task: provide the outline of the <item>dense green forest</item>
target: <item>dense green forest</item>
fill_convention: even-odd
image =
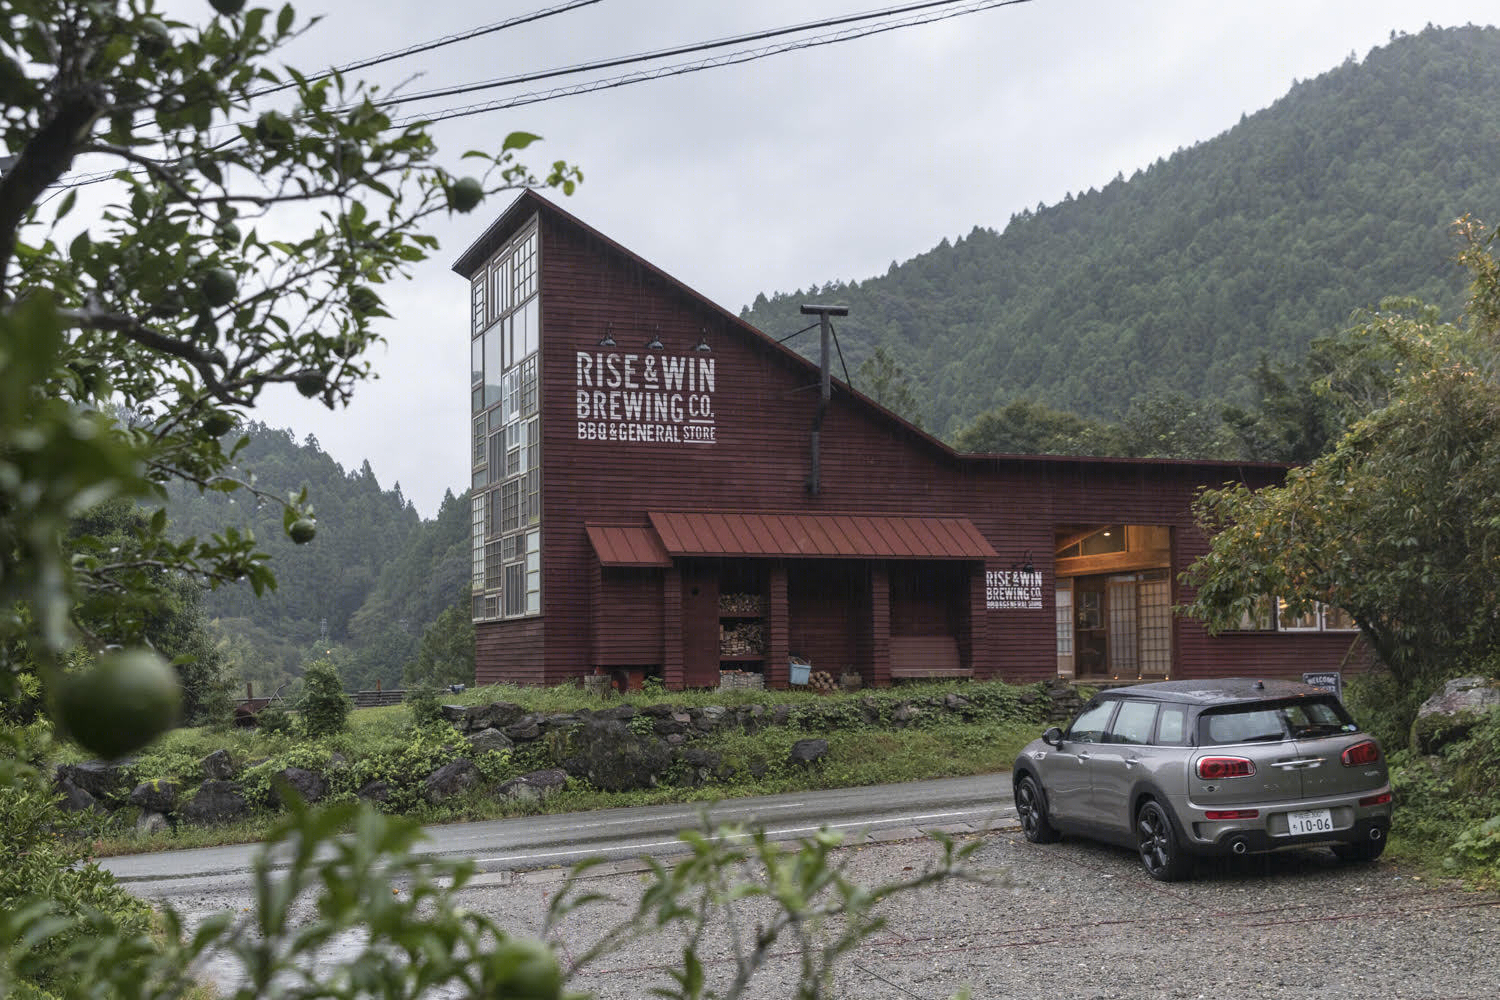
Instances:
[[[1397,294],[1417,295],[1456,314],[1464,285],[1449,227],[1463,213],[1500,222],[1500,29],[1467,27],[1393,36],[1388,44],[1291,89],[1285,97],[1210,140],[1180,151],[1133,175],[1012,217],[1002,232],[980,227],[869,280],[758,297],[742,316],[775,337],[806,326],[796,307],[811,298],[847,303],[851,314],[836,325],[851,370],[882,347],[912,380],[925,426],[951,441],[982,413],[1023,400],[1111,422],[1125,417],[1133,400],[1172,398],[1253,403],[1258,361],[1299,364],[1314,338],[1343,327],[1352,311]],[[810,353],[816,341],[791,342]]]
[[[242,430],[249,442],[236,458],[241,474],[254,477],[256,489],[283,496],[306,488],[317,513],[317,536],[310,545],[294,545],[283,531],[281,506],[270,503],[252,506],[223,494],[177,486],[170,493],[169,510],[176,532],[184,537],[233,528],[252,531],[268,554],[279,585],[258,598],[248,585],[223,587],[205,594],[201,602],[229,671],[241,681],[251,681],[259,695],[293,683],[312,658],[332,659],[350,688],[394,687],[400,683],[405,665],[416,660],[424,630],[461,597],[468,571],[468,496],[445,495],[436,519],[424,522],[396,485],[381,489],[368,462],[348,473],[309,437],[299,445],[290,432],[253,423]]]

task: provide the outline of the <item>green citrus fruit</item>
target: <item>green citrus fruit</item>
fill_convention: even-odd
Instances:
[[[246,0],[209,0],[210,4],[219,15],[231,16],[239,13],[244,6]]]
[[[293,542],[298,545],[305,544],[313,540],[316,534],[316,528],[315,521],[310,518],[299,518],[289,526],[288,533]]]
[[[210,306],[217,307],[225,305],[232,301],[237,293],[237,282],[232,271],[222,268],[211,268],[204,275],[200,287],[203,298]]]
[[[71,738],[87,751],[105,759],[115,759],[142,748],[177,724],[182,706],[182,691],[176,672],[160,654],[142,648],[108,651],[86,672],[63,675],[57,700],[58,721]]]
[[[224,411],[215,410],[210,412],[204,417],[203,428],[205,433],[209,436],[215,438],[221,437],[234,427],[235,421],[233,415]]]
[[[491,975],[490,985],[496,987],[496,995],[519,1000],[558,1000],[563,990],[563,976],[555,955],[543,942],[528,938],[510,937],[501,942],[487,958]]]
[[[484,194],[482,184],[474,177],[465,177],[455,182],[450,189],[448,196],[449,205],[452,210],[462,213],[467,213],[477,206],[483,198]]]
[[[325,384],[323,376],[319,372],[307,371],[298,374],[294,380],[294,384],[299,392],[304,396],[310,398],[315,396],[323,390]]]

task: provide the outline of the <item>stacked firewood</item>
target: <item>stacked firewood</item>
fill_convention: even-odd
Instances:
[[[719,615],[724,616],[759,616],[764,614],[765,606],[764,598],[760,594],[748,593],[722,593],[719,599]]]
[[[808,686],[821,693],[831,693],[837,689],[838,685],[834,677],[830,672],[821,670],[810,671]]]
[[[756,620],[732,623],[721,623],[720,632],[720,655],[726,657],[760,655],[764,650],[764,625]]]
[[[764,689],[764,676],[761,672],[733,669],[721,669],[719,687],[721,689]]]

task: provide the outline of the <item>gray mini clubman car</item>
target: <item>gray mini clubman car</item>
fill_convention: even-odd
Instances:
[[[1093,697],[1066,729],[1051,728],[1021,751],[1013,770],[1015,804],[1024,834],[1033,843],[1053,842],[1063,833],[1075,833],[1138,849],[1145,870],[1156,880],[1171,881],[1189,874],[1195,855],[1254,853],[1326,844],[1344,861],[1371,861],[1382,853],[1393,813],[1386,763],[1376,740],[1362,731],[1333,693],[1297,682],[1235,678],[1149,683],[1107,690]]]

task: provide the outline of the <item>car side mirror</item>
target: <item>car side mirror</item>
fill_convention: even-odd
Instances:
[[[1041,737],[1044,743],[1054,747],[1060,747],[1063,741],[1063,736],[1062,731],[1058,726],[1053,726],[1044,731]]]

